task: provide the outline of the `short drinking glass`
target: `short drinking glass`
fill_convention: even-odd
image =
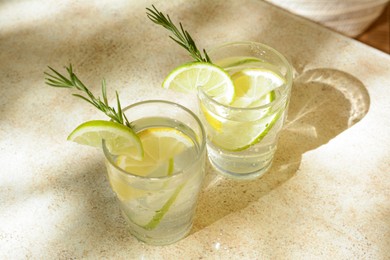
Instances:
[[[292,69],[286,58],[272,48],[263,44],[252,42],[236,42],[222,45],[210,51],[209,55],[212,61],[224,69],[231,76],[235,89],[235,94],[231,104],[222,104],[206,94],[200,86],[198,90],[198,97],[200,109],[200,117],[206,129],[207,137],[207,149],[210,162],[222,174],[229,177],[239,179],[253,179],[261,176],[270,168],[276,149],[278,137],[286,117],[292,83]]]
[[[204,175],[205,149],[205,134],[204,129],[196,115],[186,108],[178,104],[166,101],[152,100],[133,104],[124,109],[124,113],[142,142],[144,153],[142,160],[124,156],[111,155],[103,141],[103,148],[106,159],[107,173],[110,184],[117,197],[123,214],[128,223],[130,232],[140,240],[149,244],[160,245],[169,244],[179,240],[188,234],[192,226],[198,196]]]

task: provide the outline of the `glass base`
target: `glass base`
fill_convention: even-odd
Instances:
[[[122,215],[126,220],[129,231],[132,235],[140,241],[150,245],[161,246],[172,244],[186,237],[190,233],[192,226],[192,222],[188,225],[177,230],[167,230],[169,229],[163,230],[146,230],[132,222],[128,218],[122,209]]]
[[[254,171],[241,173],[232,172],[225,169],[220,166],[216,163],[215,162],[211,156],[209,156],[209,160],[212,166],[222,175],[228,178],[239,180],[251,180],[259,178],[265,174],[271,167],[272,163],[272,160],[269,161],[268,164],[264,165],[261,169],[258,169]]]
[[[250,180],[258,178],[265,174],[270,169],[276,149],[276,145],[272,143],[270,144],[262,144],[251,147],[244,151],[237,152],[224,150],[214,145],[212,142],[208,141],[207,146],[208,158],[213,167],[220,173],[226,177],[241,180]]]

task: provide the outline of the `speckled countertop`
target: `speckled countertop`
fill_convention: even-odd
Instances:
[[[80,259],[84,258],[147,259],[390,259],[390,56],[257,0],[233,1],[179,0],[157,3],[157,7],[176,21],[182,21],[202,48],[231,40],[252,40],[269,44],[287,56],[295,68],[295,78],[288,121],[282,135],[274,164],[270,172],[260,179],[248,182],[231,181],[218,176],[209,166],[193,229],[188,237],[173,245],[158,247],[145,245],[129,235],[105,176],[102,151],[65,141],[69,132],[82,121],[105,118],[86,103],[71,96],[69,91],[50,88],[44,85],[43,73],[49,65],[59,69],[71,62],[77,73],[97,94],[100,90],[100,80],[105,77],[109,89],[119,91],[123,105],[141,100],[159,98],[169,99],[187,105],[187,100],[180,95],[160,88],[161,81],[171,69],[188,60],[187,54],[168,38],[168,32],[148,21],[144,10],[154,2],[121,0],[69,1],[4,0],[0,4],[0,259]]]

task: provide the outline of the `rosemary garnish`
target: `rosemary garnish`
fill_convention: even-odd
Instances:
[[[147,7],[147,15],[150,20],[159,25],[160,25],[169,30],[174,34],[174,37],[170,36],[169,37],[188,51],[193,58],[197,61],[211,63],[211,60],[206,51],[203,48],[204,58],[201,53],[198,49],[194,41],[190,35],[183,27],[181,23],[179,23],[180,27],[180,30],[174,25],[169,16],[169,15],[165,16],[162,12],[158,11],[156,7],[152,4],[153,10]]]
[[[115,122],[119,123],[131,128],[131,125],[122,110],[119,98],[118,92],[116,92],[117,110],[113,107],[109,107],[108,103],[106,89],[106,83],[104,79],[102,82],[102,90],[103,102],[99,97],[95,97],[92,93],[80,80],[74,73],[72,69],[72,65],[69,65],[69,67],[65,67],[69,75],[69,77],[64,76],[49,66],[49,68],[55,75],[45,72],[44,73],[47,77],[45,78],[46,82],[45,83],[53,87],[68,88],[74,88],[86,94],[85,96],[78,94],[72,94],[86,101],[94,106],[103,112]]]

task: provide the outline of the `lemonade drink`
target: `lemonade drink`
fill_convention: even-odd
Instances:
[[[231,102],[221,102],[210,96],[200,85],[198,93],[201,119],[205,126],[207,134],[207,148],[210,161],[217,170],[227,176],[240,179],[252,179],[263,175],[270,167],[276,150],[277,140],[287,113],[292,81],[291,67],[285,58],[273,49],[263,44],[247,42],[225,44],[211,51],[210,56],[214,63],[230,74],[234,87],[234,94]]]
[[[205,137],[203,128],[198,119],[191,111],[177,104],[164,101],[148,101],[135,104],[125,109],[126,116],[132,123],[132,127],[139,137],[143,145],[144,155],[142,160],[128,156],[121,155],[117,156],[112,154],[104,147],[109,182],[118,199],[123,214],[129,225],[130,232],[140,240],[150,244],[163,245],[172,243],[184,237],[191,229],[198,196],[204,175],[205,147]]]

